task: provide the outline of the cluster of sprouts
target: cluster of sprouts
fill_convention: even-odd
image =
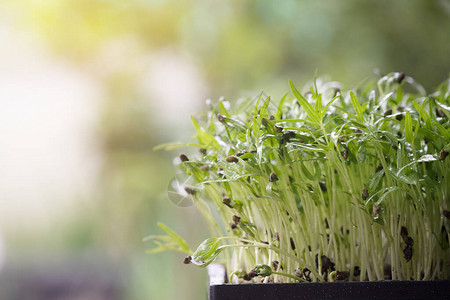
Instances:
[[[374,82],[348,92],[339,90],[336,83],[314,82],[309,90],[302,93],[290,82],[291,92],[276,101],[262,94],[256,99],[244,99],[232,104],[223,99],[211,107],[206,115],[193,120],[197,141],[188,145],[200,149],[195,155],[180,154],[180,168],[195,179],[196,185],[185,190],[194,197],[198,195],[195,204],[210,225],[212,236],[192,252],[184,240],[167,227],[159,224],[168,235],[151,237],[158,246],[157,251],[169,249],[187,253],[184,263],[205,266],[216,260],[225,263],[231,282],[364,281],[391,280],[433,280],[450,278],[450,158],[446,158],[450,149],[450,81],[443,82],[432,94],[427,95],[421,86],[403,73],[392,73]],[[171,149],[177,145],[162,145]]]

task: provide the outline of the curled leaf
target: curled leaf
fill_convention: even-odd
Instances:
[[[254,269],[253,269],[256,274],[256,275],[266,277],[266,276],[270,276],[272,274],[272,270],[270,266],[263,264],[259,264],[257,265],[256,265]]]
[[[203,267],[205,267],[214,261],[215,258],[219,255],[223,248],[219,248],[220,242],[219,244],[219,239],[215,238],[208,238],[203,242],[199,245],[197,249],[192,255],[191,263]]]

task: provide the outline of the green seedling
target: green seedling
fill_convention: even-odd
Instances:
[[[168,235],[151,237],[158,247],[156,251],[175,250],[189,254],[184,262],[204,267],[214,261],[220,261],[225,265],[232,281],[270,282],[327,281],[432,280],[450,279],[450,160],[447,156],[450,149],[450,80],[446,81],[428,96],[420,85],[403,73],[391,73],[378,81],[352,91],[341,91],[331,84],[316,82],[308,93],[302,93],[289,81],[292,95],[286,94],[279,102],[261,94],[257,100],[245,99],[231,105],[223,99],[202,117],[192,118],[198,141],[188,144],[201,149],[197,155],[180,155],[180,168],[194,178],[203,191],[203,197],[195,203],[211,227],[212,236],[192,252],[185,241],[166,227],[159,225]],[[180,144],[162,146],[171,149]]]

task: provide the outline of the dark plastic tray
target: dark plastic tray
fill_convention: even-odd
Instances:
[[[224,283],[225,271],[221,271],[217,266],[209,270],[210,280],[209,300],[245,300],[249,299],[264,300],[298,300],[303,299],[307,300],[324,299],[381,299],[385,300],[392,299],[450,299],[450,281],[390,281],[368,282],[343,282],[323,283],[259,284],[230,284]]]

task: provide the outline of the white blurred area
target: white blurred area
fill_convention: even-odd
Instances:
[[[94,207],[91,202],[99,181],[103,162],[101,148],[98,143],[98,128],[103,102],[107,96],[103,80],[108,74],[101,73],[116,72],[123,67],[132,66],[142,74],[138,87],[148,103],[148,108],[159,122],[169,124],[165,131],[177,128],[184,132],[191,127],[189,115],[199,111],[207,92],[201,76],[193,62],[174,51],[160,51],[154,54],[140,53],[139,47],[125,39],[115,45],[102,50],[90,67],[80,68],[52,54],[33,33],[19,29],[4,21],[0,21],[0,238],[2,232],[7,236],[21,236],[51,233],[66,216]],[[180,137],[172,132],[167,132],[167,142]],[[93,71],[92,66],[100,72]],[[189,137],[182,138],[185,142]]]
[[[101,93],[97,85],[86,76],[62,61],[50,56],[44,47],[31,34],[13,27],[6,23],[0,23],[0,91],[0,230],[17,231],[46,229],[59,217],[66,215],[73,210],[74,200],[87,199],[94,188],[98,175],[99,157],[92,130],[98,116]]]
[[[207,84],[201,80],[202,75],[193,63],[186,57],[179,55],[173,51],[160,51],[152,55],[150,59],[150,66],[143,77],[143,89],[145,94],[156,101],[150,101],[150,109],[157,111],[167,129],[172,131],[170,137],[179,139],[181,141],[187,141],[190,137],[185,135],[191,127],[190,115],[194,115],[202,110],[201,107],[208,94]]]

